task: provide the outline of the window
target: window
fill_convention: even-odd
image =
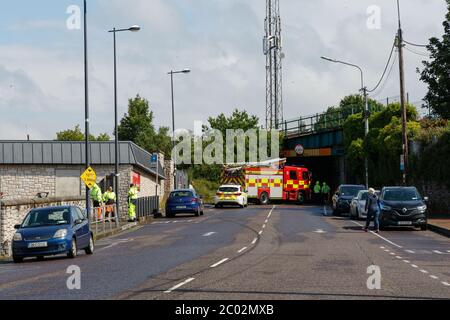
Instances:
[[[290,171],[290,180],[298,180],[298,178],[297,171]]]
[[[240,187],[220,187],[219,190],[219,192],[233,193],[238,192],[240,191]]]
[[[86,218],[80,209],[81,208],[75,207],[74,210],[76,219],[85,220]]]
[[[303,174],[303,180],[309,180],[309,172],[303,172],[302,176]]]
[[[170,198],[181,197],[194,197],[194,195],[192,191],[175,191],[170,194]]]

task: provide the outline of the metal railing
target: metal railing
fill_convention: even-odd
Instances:
[[[117,208],[115,204],[111,205],[106,205],[101,207],[91,208],[90,220],[91,230],[97,234],[101,233],[110,232],[116,229],[120,226],[119,220],[116,215],[117,213]]]
[[[343,110],[329,111],[324,113],[303,117],[297,119],[284,121],[283,123],[282,130],[287,137],[292,136],[311,134],[326,131],[338,129],[342,128],[345,122],[349,116],[362,112],[362,109],[359,107],[350,107]]]
[[[149,197],[137,198],[136,209],[136,216],[138,219],[141,218],[152,216],[159,211],[159,203],[160,197],[158,196],[153,196]]]

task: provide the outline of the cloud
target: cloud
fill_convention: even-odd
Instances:
[[[171,127],[171,99],[169,71],[190,68],[192,73],[175,76],[175,116],[177,128],[193,129],[193,122],[241,108],[259,116],[262,124],[265,116],[265,58],[262,51],[262,38],[264,34],[265,2],[260,0],[100,0],[89,7],[89,64],[91,127],[95,133],[105,132],[112,133],[113,121],[113,69],[112,36],[106,31],[113,27],[126,27],[136,24],[143,26],[140,33],[121,33],[117,35],[118,83],[119,115],[126,112],[128,99],[138,93],[149,100],[155,115],[155,125]],[[317,0],[313,1],[281,1],[282,22],[285,57],[283,65],[285,119],[324,111],[328,106],[337,104],[344,95],[357,92],[359,88],[359,76],[356,70],[322,61],[319,56],[325,55],[359,64],[364,68],[368,86],[374,85],[378,80],[385,65],[397,27],[395,4],[390,0]],[[81,31],[67,31],[64,26],[65,10],[58,16],[35,17],[21,27],[41,27],[40,33],[33,33],[33,39],[23,38],[26,33],[13,28],[10,32],[14,42],[0,43],[0,112],[8,111],[8,121],[15,129],[0,131],[0,139],[16,137],[26,124],[39,137],[54,138],[56,132],[84,122],[83,36]],[[442,34],[442,21],[446,10],[444,1],[409,0],[402,11],[406,35],[411,42],[423,42],[432,36]],[[413,101],[425,96],[426,88],[419,80],[415,71],[423,57],[413,55],[405,52],[407,86]],[[382,8],[382,30],[366,29],[367,7],[374,4]],[[397,65],[379,98],[398,95],[398,69]],[[60,20],[59,27],[51,28],[52,24]],[[14,90],[8,86],[15,83]]]

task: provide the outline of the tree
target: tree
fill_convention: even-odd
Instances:
[[[153,122],[154,118],[153,113],[150,109],[148,100],[144,99],[138,95],[133,99],[129,99],[128,112],[121,120],[118,129],[119,140],[124,141],[131,141],[149,152],[161,152],[167,155],[171,155],[171,147],[172,145],[170,136],[168,134],[170,128],[162,127],[156,132]]]
[[[85,140],[85,136],[84,132],[81,131],[80,126],[81,125],[76,125],[74,129],[70,129],[56,133],[57,139],[56,137],[56,141],[83,141]],[[90,141],[110,141],[110,137],[108,134],[104,133],[102,134],[101,134],[97,137],[91,134],[89,136]]]
[[[448,12],[446,15],[446,19],[443,23],[445,32],[443,36],[442,41],[435,37],[431,38],[427,48],[430,53],[430,61],[423,61],[424,68],[421,72],[421,80],[427,84],[429,90],[424,100],[429,104],[429,106],[433,111],[433,113],[445,119],[450,119],[450,0],[447,0],[448,8]]]

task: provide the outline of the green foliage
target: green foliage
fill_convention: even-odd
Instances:
[[[370,131],[366,138],[362,113],[348,117],[344,124],[344,143],[348,157],[350,172],[359,182],[364,181],[364,161],[367,156],[369,164],[370,183],[375,186],[381,186],[391,184],[396,184],[401,180],[400,162],[402,139],[401,107],[397,102],[386,107],[374,105],[379,110],[372,113],[369,119]],[[413,140],[421,134],[420,125],[417,121],[418,117],[417,111],[413,105],[407,105],[407,115],[408,121],[407,126],[409,139]]]
[[[194,188],[199,195],[203,197],[203,202],[209,204],[213,204],[214,202],[214,197],[219,187],[219,180],[201,179],[202,178],[198,179],[194,179],[192,180],[192,184]]]
[[[56,141],[85,141],[85,136],[84,132],[81,131],[80,125],[76,125],[74,129],[70,129],[56,133]],[[89,136],[90,141],[110,141],[111,137],[106,133],[102,133],[104,134],[101,134],[97,137],[91,134]]]
[[[443,22],[444,30],[442,41],[435,37],[431,38],[427,48],[430,53],[430,61],[423,61],[424,68],[421,72],[421,80],[425,82],[428,86],[429,90],[425,98],[433,112],[435,114],[445,119],[450,119],[450,52],[450,0],[447,0],[448,10],[445,21]]]
[[[128,113],[124,115],[118,128],[118,133],[120,141],[132,141],[149,152],[161,152],[167,155],[171,155],[171,149],[172,143],[169,134],[169,128],[162,127],[156,132],[153,122],[153,113],[150,109],[148,100],[144,99],[138,95],[133,99],[129,99]]]

